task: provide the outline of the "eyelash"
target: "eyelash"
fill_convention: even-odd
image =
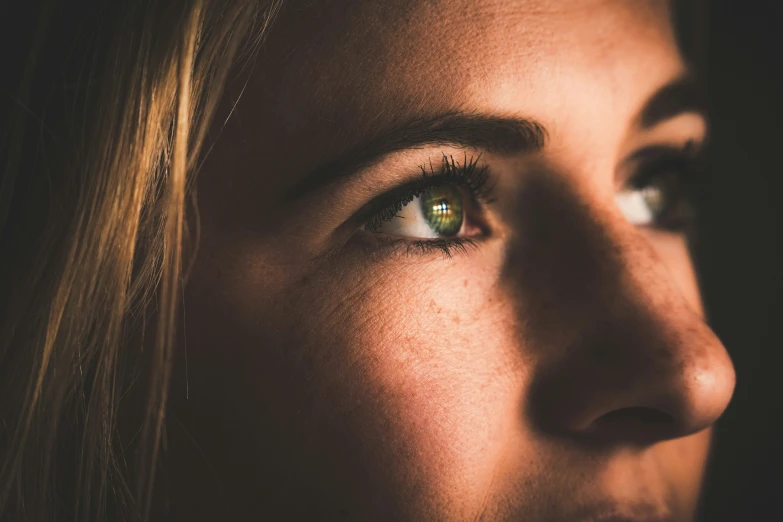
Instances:
[[[393,190],[369,205],[366,213],[369,217],[364,224],[365,229],[372,232],[377,230],[385,223],[395,218],[403,208],[414,199],[423,195],[432,189],[450,185],[464,189],[469,197],[473,206],[487,205],[494,201],[493,186],[488,165],[478,165],[481,155],[468,157],[466,153],[461,163],[452,156],[443,155],[441,164],[437,171],[430,161],[428,168],[420,164],[421,176],[418,180]],[[450,259],[454,254],[467,253],[470,248],[478,246],[475,238],[457,237],[412,240],[404,238],[382,237],[378,235],[377,239],[390,246],[406,246],[406,254],[440,252]]]
[[[465,153],[463,163],[456,161],[453,156],[443,155],[440,167],[437,172],[430,161],[429,173],[424,165],[419,166],[422,175],[419,179],[391,191],[369,204],[365,213],[364,229],[372,232],[377,230],[385,223],[395,218],[405,205],[434,188],[449,185],[465,189],[474,206],[483,206],[495,201],[493,194],[494,186],[492,182],[488,165],[478,166],[481,155],[468,157]],[[625,185],[639,189],[649,185],[656,180],[663,180],[667,173],[672,173],[672,178],[668,179],[674,186],[672,192],[676,208],[667,210],[667,216],[654,227],[670,231],[682,231],[694,224],[695,214],[692,204],[692,186],[699,181],[702,153],[694,154],[692,142],[679,150],[655,148],[642,152],[642,167]],[[476,238],[456,237],[412,240],[408,238],[387,237],[377,234],[375,238],[386,246],[405,248],[405,254],[424,254],[439,252],[449,259],[456,254],[463,254],[478,246]]]

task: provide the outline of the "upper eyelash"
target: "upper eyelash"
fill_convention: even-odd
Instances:
[[[682,147],[678,148],[667,146],[653,146],[639,152],[635,155],[641,159],[640,166],[635,174],[628,180],[627,185],[636,187],[643,186],[658,175],[660,171],[668,167],[674,167],[681,172],[681,179],[686,182],[701,182],[705,173],[705,161],[707,157],[708,143],[697,143],[691,139]]]
[[[672,167],[681,172],[683,181],[692,181],[692,178],[702,173],[704,154],[702,150],[695,150],[690,142],[683,149],[677,150],[666,148],[653,148],[646,152],[650,157],[641,166],[636,173],[628,181],[628,186],[639,187],[645,186],[651,180],[658,176],[661,170]]]
[[[399,188],[384,196],[374,207],[364,225],[367,230],[376,231],[385,223],[395,218],[405,205],[433,188],[448,185],[457,185],[466,187],[474,200],[489,203],[493,202],[492,193],[493,186],[489,182],[489,166],[478,166],[481,155],[468,158],[466,152],[462,164],[455,160],[453,156],[443,155],[440,170],[436,173],[431,161],[429,165],[429,173],[424,165],[419,166],[422,173],[421,178],[414,182]]]

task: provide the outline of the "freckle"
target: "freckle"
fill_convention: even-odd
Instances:
[[[466,287],[467,287],[468,283],[468,281],[466,278],[463,282],[463,286]]]

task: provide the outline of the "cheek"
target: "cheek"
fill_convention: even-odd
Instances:
[[[685,509],[697,507],[711,443],[712,428],[686,437],[661,443],[656,449],[656,458],[663,475],[669,478],[677,487],[673,493],[676,497],[675,501]]]
[[[274,425],[276,436],[288,439],[294,452],[306,451],[313,459],[305,465],[337,485],[354,503],[357,496],[368,513],[384,506],[407,510],[396,515],[400,520],[419,513],[466,513],[490,487],[499,460],[520,420],[522,371],[509,332],[513,311],[495,285],[499,261],[478,252],[443,263],[379,263],[370,267],[339,259],[340,266],[353,266],[350,270],[321,269],[309,279],[287,282],[281,274],[261,273],[249,267],[260,262],[229,262],[222,258],[196,267],[188,287],[188,326],[192,402],[195,382],[214,387],[222,405],[250,417],[260,440],[271,436],[269,426]]]
[[[492,277],[478,277],[468,262],[456,260],[444,269],[417,269],[414,273],[395,269],[371,283],[362,281],[337,308],[313,320],[313,337],[328,331],[334,351],[330,358],[340,379],[329,384],[330,407],[337,415],[329,421],[337,439],[351,441],[345,449],[354,459],[360,451],[362,466],[372,468],[369,473],[361,472],[361,480],[378,482],[372,488],[386,498],[376,499],[375,504],[409,505],[412,513],[459,511],[475,504],[476,499],[466,498],[464,491],[480,495],[488,489],[494,468],[507,439],[519,417],[519,379],[501,327],[508,313],[491,285],[484,283]]]

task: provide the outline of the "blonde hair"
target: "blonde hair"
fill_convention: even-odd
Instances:
[[[148,517],[164,421],[177,315],[177,298],[181,290],[187,194],[207,130],[229,75],[239,59],[246,65],[280,6],[281,0],[192,0],[184,1],[128,0],[86,7],[78,24],[67,24],[53,1],[41,2],[39,20],[15,94],[8,100],[13,108],[0,150],[2,181],[0,188],[0,384],[0,456],[0,517],[4,520],[140,520]],[[116,433],[121,396],[130,388],[128,377],[144,360],[149,366],[142,380],[148,384],[146,407],[135,462],[128,466]],[[140,338],[149,304],[156,305],[155,343],[142,359]],[[72,12],[80,7],[61,6]]]

